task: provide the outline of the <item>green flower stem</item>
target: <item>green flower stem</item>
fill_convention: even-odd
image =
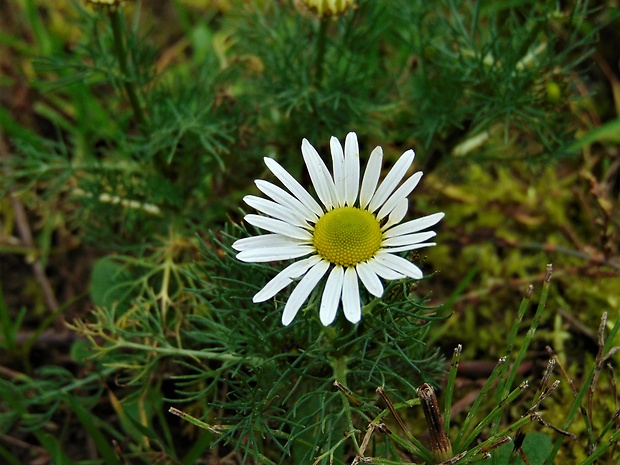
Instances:
[[[327,30],[328,24],[328,19],[322,18],[320,21],[320,26],[318,34],[317,45],[317,49],[315,67],[315,81],[314,83],[317,88],[320,88],[322,84],[323,74],[323,70],[325,50]]]
[[[348,375],[347,362],[348,361],[347,357],[340,357],[332,359],[331,364],[333,371],[334,379],[340,382],[346,386],[347,384],[347,373]]]
[[[355,433],[359,431],[354,426],[352,415],[352,410],[345,394],[340,390],[340,396],[343,403],[343,407],[346,418],[346,427],[345,424],[345,419],[341,419],[337,422],[342,425],[343,431],[348,431],[348,434],[345,434],[346,439],[350,437],[353,441],[357,450],[359,450],[359,445]],[[348,362],[348,357],[343,355],[339,357],[331,359],[330,363],[332,367],[334,380],[340,382],[346,386],[348,370],[347,366]],[[343,445],[344,441],[342,440],[337,442],[329,452],[330,462],[332,462],[336,459],[344,463]]]
[[[122,75],[125,89],[134,113],[134,116],[139,127],[143,127],[145,123],[144,115],[138,98],[133,79],[130,74],[127,58],[127,51],[125,45],[122,23],[120,13],[118,8],[109,8],[109,16],[113,32],[114,40],[115,53],[117,57]]]
[[[115,342],[114,350],[124,348],[152,352],[163,355],[167,355],[181,357],[193,357],[199,359],[205,359],[226,362],[232,362],[244,359],[249,362],[259,364],[260,360],[256,358],[252,359],[225,353],[183,349],[172,347],[159,347],[146,345],[123,340],[119,340]]]

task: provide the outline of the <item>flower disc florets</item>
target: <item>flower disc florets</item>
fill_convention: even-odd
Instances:
[[[380,225],[374,216],[366,210],[352,207],[343,207],[332,210],[319,219],[315,226],[313,243],[319,255],[331,263],[342,266],[354,266],[361,262],[371,259],[380,247],[382,237]]]

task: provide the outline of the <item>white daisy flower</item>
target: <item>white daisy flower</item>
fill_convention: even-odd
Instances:
[[[285,305],[281,323],[289,325],[311,293],[327,273],[327,277],[320,305],[320,320],[325,327],[334,321],[341,301],[346,319],[355,324],[361,320],[361,306],[358,279],[374,297],[381,297],[384,290],[381,279],[394,280],[408,277],[420,279],[424,276],[419,268],[397,254],[437,244],[428,241],[437,234],[432,231],[420,232],[436,224],[443,218],[444,213],[436,213],[400,224],[408,210],[408,196],[418,184],[423,173],[417,171],[398,187],[413,162],[415,154],[409,149],[399,158],[383,181],[379,184],[383,154],[380,146],[372,150],[360,187],[360,167],[357,135],[351,131],[346,137],[344,149],[334,136],[330,141],[333,169],[331,173],[313,146],[305,138],[300,148],[315,191],[321,204],[279,164],[271,158],[264,159],[268,168],[289,192],[265,180],[255,180],[257,188],[272,200],[250,195],[245,197],[244,202],[264,215],[249,214],[244,218],[248,223],[272,233],[238,240],[231,246],[239,252],[236,257],[243,262],[269,262],[281,260],[299,259],[282,270],[252,298],[255,303],[266,301],[297,279],[301,278]]]

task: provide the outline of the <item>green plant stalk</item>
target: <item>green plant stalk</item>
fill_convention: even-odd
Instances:
[[[72,461],[63,450],[60,439],[49,433],[39,430],[32,432],[43,448],[49,453],[50,463],[69,465],[76,465],[76,462]],[[113,465],[118,462],[109,462]]]
[[[526,335],[523,343],[513,365],[508,378],[503,387],[502,393],[502,397],[505,397],[512,387],[521,363],[525,357],[527,350],[533,338],[538,326],[540,319],[545,308],[547,298],[549,293],[552,268],[549,264],[543,285],[537,309],[530,327]]]
[[[384,433],[399,445],[426,462],[431,462],[433,459],[433,453],[425,447],[414,435],[409,432],[402,422],[397,413],[398,409],[422,404],[419,398],[404,403],[392,404],[390,399],[385,395],[381,395],[382,388],[378,388],[377,391],[383,398],[388,407],[388,408],[376,417],[372,424],[377,425],[381,423],[382,418],[390,413],[398,423],[401,423],[400,427],[406,435],[409,442],[401,438],[390,430],[389,429]]]
[[[109,465],[122,465],[117,455],[107,439],[95,423],[97,419],[79,403],[77,399],[68,394],[65,394],[65,399],[93,440],[99,453],[100,453],[105,463]]]
[[[406,464],[409,462],[398,461],[387,459],[377,457],[377,458],[373,457],[373,458],[368,460],[373,460],[366,463],[370,463],[378,465],[401,465]]]
[[[461,443],[462,438],[467,432],[475,414],[489,391],[502,371],[502,367],[505,363],[505,359],[501,358],[493,371],[482,388],[462,425],[456,438],[453,443],[453,451],[461,451],[464,447]]]
[[[521,395],[528,386],[526,381],[514,390],[504,399],[492,409],[490,413],[482,420],[478,424],[464,441],[460,446],[461,449],[465,449],[468,445],[478,437],[484,428],[491,423],[498,420],[505,408]],[[494,431],[493,435],[498,435]],[[529,420],[529,416],[525,418]]]
[[[562,429],[564,430],[568,430],[576,414],[580,409],[582,401],[594,376],[597,367],[595,364],[591,369],[572,405]],[[615,322],[605,342],[602,353],[607,353],[612,348],[616,335],[620,329],[620,317],[618,317]],[[544,463],[544,465],[552,465],[555,458],[562,444],[564,437],[558,437],[555,442],[551,452]],[[617,431],[612,438],[616,436],[619,433]]]
[[[343,445],[347,440],[352,439],[357,450],[359,446],[355,435],[358,431],[353,424],[351,409],[346,396],[342,391],[339,391],[343,406],[343,412],[346,418],[339,417],[336,421],[335,429],[347,431],[335,444],[316,458],[313,463],[317,463],[328,456],[330,463],[344,463],[344,450]],[[329,361],[333,371],[333,376],[334,380],[346,385],[348,370],[347,366],[348,362],[348,357],[344,355],[342,356],[333,358]],[[293,450],[293,456],[297,464],[307,463],[304,459],[306,452],[312,451],[306,447],[305,443],[311,443],[316,432],[309,430],[305,430],[299,437],[302,442],[300,445],[300,453],[296,454]],[[334,331],[326,331],[327,338],[332,344],[335,335]],[[301,409],[308,409],[304,401],[301,405]],[[310,410],[315,408],[313,405]]]
[[[214,427],[194,417],[193,416],[171,406],[168,411],[173,414],[203,429],[210,431],[210,432],[218,435],[225,431],[228,427]]]
[[[469,39],[471,42],[475,41],[475,37],[477,37],[478,33],[478,26],[480,25],[479,21],[480,17],[480,12],[482,4],[482,1],[476,0],[474,7],[474,11],[472,15],[470,26],[471,33],[469,35]]]
[[[417,444],[409,442],[390,430],[388,430],[385,434],[392,441],[410,453],[423,460],[430,463],[433,459],[432,453],[427,449],[416,439]]]
[[[333,371],[333,376],[335,380],[340,382],[346,386],[347,384],[347,376],[348,372],[347,363],[347,357],[345,356],[332,359],[331,364]]]
[[[596,448],[596,450],[586,459],[578,465],[589,465],[595,463],[598,458],[604,453],[606,452],[611,445],[619,441],[620,441],[620,429],[615,431],[615,432],[606,443]],[[618,462],[620,464],[620,458]]]
[[[319,456],[314,460],[313,465],[318,463],[322,460],[329,457],[330,463],[345,464],[341,457],[335,457],[335,453],[339,451],[338,450],[347,440],[352,439],[357,443],[355,436],[355,434],[359,431],[355,430],[350,430],[344,434],[342,438],[338,441],[328,450]],[[343,455],[342,453],[338,453],[339,456]]]
[[[25,1],[25,8],[27,17],[39,47],[38,55],[44,56],[52,53],[52,47],[53,47],[51,35],[44,25],[40,12],[38,11],[36,2],[32,0]]]
[[[502,370],[497,389],[498,396],[496,400],[499,403],[507,396],[511,389],[517,374],[518,370],[537,329],[540,318],[545,307],[549,291],[552,272],[552,265],[548,264],[539,301],[533,320],[512,366],[508,372],[509,363],[506,363]],[[518,328],[528,306],[533,288],[534,287],[530,286],[520,306],[517,318],[511,330],[506,354],[506,358],[510,359],[512,350],[516,339]],[[496,434],[500,426],[500,417],[495,419],[491,429],[491,434]],[[493,464],[497,463],[494,455]]]
[[[114,38],[114,43],[115,53],[118,60],[121,72],[123,76],[123,84],[133,110],[136,121],[139,127],[144,127],[145,123],[145,119],[134,84],[133,79],[130,74],[127,58],[127,50],[125,46],[123,28],[120,13],[118,8],[109,8],[109,16]]]
[[[205,359],[225,362],[238,361],[245,358],[236,355],[206,351],[182,349],[171,347],[156,347],[143,344],[135,343],[123,340],[117,340],[115,346],[109,350],[116,350],[120,348],[125,348],[138,350],[157,353],[158,354],[182,357],[192,357],[198,359]],[[256,363],[260,363],[259,359],[249,359],[245,359],[249,361],[253,360]]]
[[[463,463],[469,463],[467,459],[479,454],[487,449],[502,438],[507,436],[524,426],[532,421],[529,416],[525,416],[518,420],[514,423],[505,429],[495,434],[490,437],[485,441],[471,449],[467,453],[463,458]]]
[[[462,347],[460,344],[454,350],[453,356],[445,391],[444,402],[444,430],[449,433],[452,399],[455,383]]]
[[[55,390],[37,393],[37,401],[40,403],[46,403],[48,398],[53,398],[59,394],[68,395],[74,390],[82,388],[96,381],[101,382],[101,380],[112,374],[116,370],[106,367],[84,378]],[[26,378],[31,386],[36,386],[37,383],[30,377],[26,377]]]
[[[618,410],[612,417],[607,424],[603,427],[598,436],[596,439],[596,443],[600,443],[604,436],[615,427],[617,426],[619,417],[620,417],[620,410]]]
[[[349,359],[346,355],[332,360],[331,364],[333,371],[335,381],[339,381],[346,386],[346,380],[348,372],[347,364]],[[340,394],[343,404],[343,409],[344,409],[347,421],[347,429],[350,433],[356,430],[353,423],[352,414],[351,415],[352,409],[345,394],[340,390]],[[351,434],[356,447],[356,448],[360,447],[354,434]]]
[[[317,41],[317,48],[315,66],[315,83],[316,88],[321,88],[322,84],[323,76],[323,71],[325,51],[327,30],[328,24],[328,20],[324,18],[320,19],[320,24]]]
[[[498,402],[507,395],[510,390],[511,383],[507,382],[506,377],[512,357],[512,352],[516,339],[519,327],[531,301],[531,295],[533,291],[533,286],[530,285],[520,305],[515,319],[508,337],[508,343],[506,347],[505,357],[506,363],[501,367],[498,388],[496,398]]]

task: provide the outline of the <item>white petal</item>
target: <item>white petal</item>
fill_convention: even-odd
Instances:
[[[281,234],[288,237],[305,241],[312,241],[313,237],[311,233],[304,229],[276,219],[254,214],[248,214],[244,218],[248,223],[271,232]]]
[[[409,204],[409,200],[406,198],[402,198],[400,202],[397,205],[391,212],[386,223],[381,227],[381,230],[384,231],[388,229],[394,225],[400,223],[407,213]]]
[[[335,319],[342,292],[343,279],[344,275],[344,268],[341,266],[335,266],[328,277],[322,297],[320,308],[320,319],[323,325],[327,326],[332,323]]]
[[[325,206],[327,210],[332,210],[336,202],[336,194],[334,182],[328,169],[318,153],[307,139],[303,139],[301,149],[303,157],[313,185],[319,198]]]
[[[387,280],[396,280],[405,278],[406,276],[403,274],[393,270],[380,262],[373,259],[368,261],[369,265],[373,271],[379,276]]]
[[[382,247],[400,246],[407,245],[417,244],[422,242],[433,237],[437,234],[433,231],[428,231],[426,232],[414,233],[406,235],[398,236],[384,239],[381,244]]]
[[[345,182],[344,153],[341,145],[339,141],[336,137],[331,137],[330,142],[330,147],[332,156],[333,172],[336,195],[337,206],[341,207],[345,205]]]
[[[394,227],[391,229],[384,232],[384,237],[388,238],[420,231],[436,224],[445,216],[443,212],[440,212],[412,220]]]
[[[394,190],[398,184],[406,174],[414,159],[415,155],[412,150],[408,150],[399,158],[376,191],[370,202],[368,209],[369,211],[373,212],[383,204]]]
[[[307,221],[316,222],[317,216],[312,210],[307,207],[299,200],[283,189],[276,185],[264,180],[256,180],[255,183],[258,189],[276,202],[297,212],[304,217]]]
[[[398,247],[388,248],[384,249],[386,252],[391,253],[395,253],[399,252],[415,250],[427,247],[435,246],[437,244],[433,242],[434,243],[420,243],[407,245]]]
[[[358,283],[357,275],[353,267],[347,267],[344,276],[343,284],[342,299],[344,314],[347,320],[354,324],[360,321],[361,317],[361,307]]]
[[[359,149],[357,137],[353,131],[346,135],[345,146],[345,190],[346,202],[348,206],[352,206],[355,204],[359,190],[360,165],[359,156]]]
[[[386,216],[400,203],[403,198],[406,199],[417,185],[424,174],[420,171],[415,173],[402,184],[390,197],[381,208],[376,218],[380,220]]]
[[[365,209],[374,195],[381,172],[383,152],[381,147],[376,147],[371,154],[365,170],[360,192],[360,208]]]
[[[380,280],[377,275],[373,270],[371,265],[367,262],[362,262],[355,267],[358,275],[360,279],[368,291],[373,295],[377,297],[381,297],[383,293],[383,286]]]
[[[301,257],[317,251],[314,247],[309,245],[297,245],[295,246],[273,248],[267,248],[251,249],[242,251],[237,254],[236,258],[241,261],[246,262],[261,263],[282,260],[287,260]]]
[[[323,211],[319,204],[288,172],[273,159],[266,157],[264,159],[265,163],[270,170],[285,186],[289,191],[309,209],[318,216],[322,216]]]
[[[329,261],[321,260],[308,271],[292,292],[285,306],[282,316],[282,322],[286,327],[291,323],[303,303],[305,302],[312,291],[329,268]]]
[[[250,206],[260,212],[293,225],[308,229],[309,225],[303,216],[296,211],[292,210],[289,208],[280,204],[266,199],[251,195],[247,195],[243,200]]]
[[[319,256],[315,255],[306,259],[295,262],[286,267],[265,285],[253,298],[253,302],[256,303],[263,302],[271,298],[295,280],[305,274],[307,270],[323,259]]]
[[[407,260],[403,258],[384,251],[380,251],[375,255],[374,259],[391,269],[410,277],[417,279],[423,279],[423,272],[416,266]]]
[[[263,235],[255,236],[243,238],[236,241],[232,244],[232,248],[237,251],[262,248],[272,248],[287,247],[297,245],[307,245],[299,240],[292,239],[278,234],[265,234]]]

